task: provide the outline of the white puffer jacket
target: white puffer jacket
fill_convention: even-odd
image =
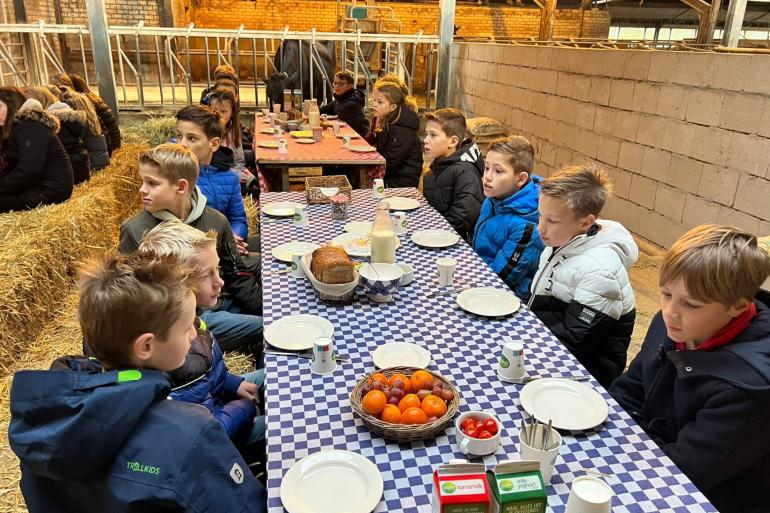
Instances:
[[[565,303],[576,302],[589,307],[617,320],[623,315],[635,309],[635,299],[626,268],[634,264],[638,258],[638,247],[627,229],[615,221],[600,219],[595,223],[602,228],[592,235],[579,235],[563,246],[558,248],[547,247],[540,256],[539,268],[533,281],[530,305],[536,296],[552,296]]]

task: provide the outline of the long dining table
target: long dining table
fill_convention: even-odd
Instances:
[[[444,249],[427,249],[410,242],[410,233],[424,229],[452,230],[449,224],[424,199],[416,189],[387,189],[386,196],[407,196],[419,200],[420,208],[407,212],[408,233],[402,237],[396,260],[414,265],[414,282],[400,289],[391,303],[373,303],[359,290],[352,305],[330,307],[317,300],[308,280],[279,271],[287,265],[271,256],[272,248],[290,241],[308,241],[322,245],[343,232],[346,221],[331,221],[330,205],[308,205],[309,227],[295,227],[291,220],[262,216],[262,259],[265,326],[291,314],[312,314],[324,317],[333,324],[335,350],[350,357],[328,376],[312,375],[309,360],[288,356],[266,354],[267,475],[268,511],[274,513],[284,512],[280,494],[281,479],[297,461],[317,451],[333,449],[357,452],[376,464],[384,483],[384,493],[374,512],[430,512],[433,469],[453,458],[467,458],[456,446],[454,421],[435,438],[409,443],[395,443],[374,435],[352,410],[349,394],[359,378],[374,370],[371,352],[388,341],[409,341],[428,349],[433,358],[428,370],[448,378],[461,393],[460,413],[477,409],[494,413],[502,424],[501,445],[494,454],[470,460],[490,466],[516,456],[518,444],[518,427],[525,413],[520,400],[521,385],[503,383],[496,374],[502,341],[510,337],[524,342],[527,369],[530,374],[553,377],[589,374],[524,305],[512,316],[488,319],[465,312],[456,304],[456,293],[429,297],[437,289],[435,260],[441,256],[457,259],[456,287],[490,286],[508,290],[505,285],[464,241]],[[608,404],[610,414],[603,424],[585,431],[562,431],[563,442],[548,491],[548,512],[564,513],[572,482],[588,470],[602,473],[613,490],[612,509],[614,513],[659,512],[695,513],[717,511],[694,485],[593,378],[587,382]],[[348,221],[372,221],[377,202],[369,190],[354,190]],[[261,204],[279,201],[306,203],[304,193],[264,193]]]

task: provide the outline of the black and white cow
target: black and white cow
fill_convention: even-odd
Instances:
[[[283,89],[300,89],[300,76],[303,93],[303,99],[310,99],[310,42],[302,40],[302,54],[300,60],[300,42],[295,40],[288,40],[280,45],[274,57],[274,64],[278,71],[265,79],[267,95],[271,105],[276,103],[283,104]],[[335,44],[332,40],[328,42],[316,42],[315,47],[320,57],[320,64],[325,71],[329,81],[333,81],[336,59]],[[313,70],[313,96],[319,99],[319,104],[332,100],[333,91],[330,85],[326,83],[326,98],[323,97],[324,91],[324,78],[316,66]]]

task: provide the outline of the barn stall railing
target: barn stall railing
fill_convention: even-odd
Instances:
[[[304,96],[320,96],[330,92],[333,70],[341,68],[349,69],[368,91],[380,73],[397,73],[406,81],[410,89],[424,99],[421,106],[428,108],[433,104],[436,78],[438,37],[416,34],[298,31],[286,29],[276,31],[246,30],[243,26],[231,30],[189,27],[148,27],[140,23],[135,26],[109,26],[113,65],[110,71],[115,78],[119,108],[123,110],[174,108],[197,101],[202,90],[211,86],[213,69],[220,64],[232,65],[240,78],[241,107],[260,108],[268,105],[264,80],[276,71],[284,71],[293,63],[274,63],[280,45],[290,46],[293,41],[298,50],[300,82],[293,89],[302,89]],[[0,24],[0,41],[5,43],[0,60],[0,85],[30,85],[46,83],[51,75],[64,69],[83,75],[89,83],[96,83],[90,34],[87,27],[75,25],[48,25],[41,22],[36,24]],[[319,52],[316,43],[334,42],[334,62],[330,70]],[[311,79],[307,85],[302,83],[305,70],[313,77],[321,77],[320,86]],[[21,59],[14,59],[13,52],[23,54]],[[313,51],[302,51],[309,44]]]

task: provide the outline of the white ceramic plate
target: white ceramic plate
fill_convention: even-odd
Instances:
[[[545,423],[552,419],[554,428],[575,431],[591,429],[603,423],[608,418],[608,405],[599,393],[585,384],[561,378],[543,378],[531,382],[524,386],[520,393],[521,402],[524,409],[539,421]]]
[[[350,146],[348,150],[359,153],[365,153],[374,152],[377,150],[373,147],[369,146]]]
[[[302,204],[291,202],[274,202],[272,203],[268,203],[262,206],[262,212],[267,215],[278,217],[293,217],[297,206]]]
[[[405,342],[392,342],[381,345],[372,353],[372,358],[376,367],[381,369],[390,367],[403,366],[426,368],[430,365],[431,359],[430,353],[425,349],[417,344]]]
[[[276,259],[284,262],[291,263],[292,259],[294,253],[303,253],[305,254],[311,252],[320,247],[319,245],[313,243],[293,241],[274,247],[271,252],[272,256]]]
[[[360,257],[371,257],[371,243],[370,236],[366,234],[350,232],[342,234],[332,239],[329,243],[336,245],[341,246],[349,256]],[[400,241],[397,237],[396,244],[396,248],[400,247]]]
[[[496,288],[490,287],[479,287],[464,290],[457,296],[456,300],[459,306],[464,310],[477,315],[484,316],[493,317],[510,315],[518,310],[520,306],[520,300],[511,292]]]
[[[368,513],[374,510],[381,500],[383,492],[383,481],[376,465],[366,458],[356,453],[337,450],[328,450],[314,453],[295,463],[284,476],[280,488],[280,495],[284,508],[290,513]]]
[[[388,203],[390,210],[403,211],[408,211],[417,209],[420,205],[419,201],[413,198],[401,197],[390,197],[385,199],[381,200]]]
[[[368,222],[354,221],[346,224],[344,228],[345,232],[360,234],[368,236],[370,234],[373,222]]]
[[[274,128],[264,128],[259,132],[263,134],[273,135],[276,133],[276,129]]]
[[[287,350],[304,350],[311,349],[315,340],[320,337],[332,337],[334,332],[331,322],[324,318],[316,315],[301,314],[284,317],[266,326],[264,330],[264,338],[271,345],[277,348]]]
[[[432,248],[442,248],[449,247],[459,242],[459,236],[454,232],[446,230],[420,230],[413,233],[410,240],[420,246]]]
[[[267,140],[265,141],[258,141],[257,144],[258,147],[262,148],[277,149],[279,145],[278,141],[275,141]]]
[[[336,137],[341,139],[345,136],[343,135],[349,135],[351,139],[359,139],[362,137],[356,133],[349,133],[347,134],[339,133],[335,135],[337,136]]]

